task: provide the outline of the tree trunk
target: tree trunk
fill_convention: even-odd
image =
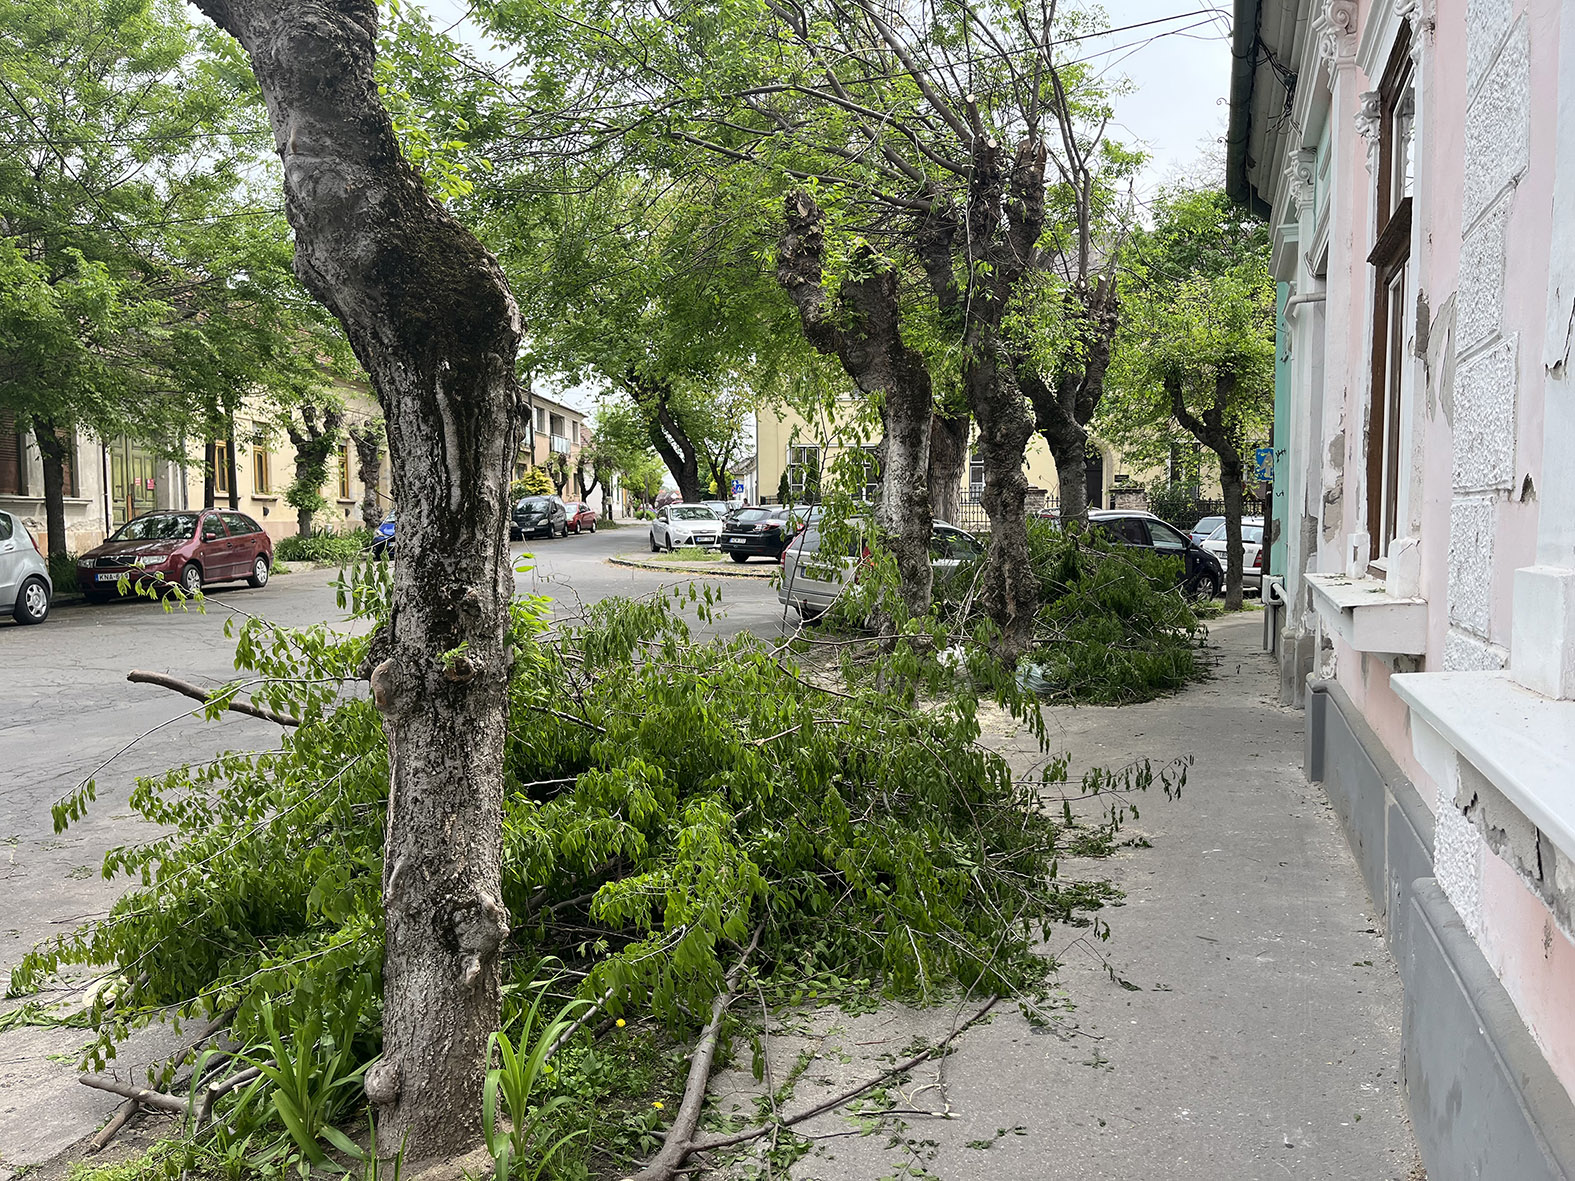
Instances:
[[[1241,610],[1243,606],[1243,575],[1244,553],[1242,529],[1244,466],[1235,448],[1228,447],[1224,450],[1217,450],[1221,467],[1221,484],[1224,498],[1227,547],[1225,609],[1231,611]]]
[[[866,248],[854,272],[864,277],[845,280],[838,293],[839,308],[829,307],[822,283],[824,252],[821,210],[806,192],[794,192],[785,199],[786,226],[779,252],[777,278],[798,309],[805,337],[821,354],[836,355],[862,392],[880,397],[884,432],[884,468],[876,524],[886,536],[897,560],[903,601],[911,615],[926,615],[931,604],[932,576],[929,553],[932,518],[928,486],[932,392],[931,379],[922,355],[902,341],[899,322],[897,272]]]
[[[393,611],[372,645],[366,668],[389,741],[390,783],[383,882],[385,919],[383,1055],[367,1073],[364,1087],[375,1108],[379,1154],[417,1160],[461,1152],[478,1140],[486,1040],[500,1020],[499,950],[509,928],[501,894],[501,817],[507,666],[504,638],[512,589],[503,508],[512,461],[513,370],[520,333],[519,313],[496,260],[430,196],[400,150],[373,76],[378,16],[374,0],[198,0],[199,7],[239,40],[251,57],[284,166],[286,213],[295,233],[295,267],[304,284],[338,317],[382,404],[401,512]]]
[[[215,439],[209,438],[205,443],[203,467],[203,507],[210,509],[214,507],[217,456],[217,447]]]
[[[68,446],[60,439],[58,429],[52,421],[47,419],[34,419],[34,437],[40,451],[42,463],[48,557],[52,559],[65,558],[68,553],[64,507],[64,470]]]
[[[981,600],[1002,632],[996,653],[1011,666],[1031,647],[1039,603],[1039,584],[1029,560],[1026,511],[1028,481],[1023,466],[1025,450],[1034,428],[1032,413],[1016,382],[1008,356],[998,341],[982,343],[964,367],[971,409],[980,426],[976,449],[984,470],[983,503],[991,523]]]
[[[955,525],[960,515],[962,488],[968,473],[968,443],[972,419],[967,410],[952,415],[937,411],[932,415],[928,483],[932,515],[935,519]]]
[[[645,416],[648,435],[654,448],[672,475],[685,502],[698,502],[701,498],[698,449],[669,407],[667,390],[635,379],[628,384],[631,395]]]
[[[357,461],[357,473],[363,489],[361,508],[362,521],[370,528],[381,521],[382,514],[379,504],[383,427],[381,423],[374,420],[365,423],[351,432]]]
[[[227,451],[228,480],[229,490],[228,494],[229,508],[233,511],[239,511],[239,492],[237,458],[233,414],[228,418]]]

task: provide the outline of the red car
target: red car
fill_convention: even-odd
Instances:
[[[595,534],[597,527],[597,513],[584,502],[566,502],[565,507],[567,515],[567,528],[569,532],[579,533],[587,531]]]
[[[161,582],[178,585],[191,595],[207,584],[244,580],[255,588],[267,584],[273,560],[272,540],[259,524],[243,513],[216,510],[152,512],[130,520],[101,545],[83,555],[77,562],[77,584],[90,600],[114,598],[120,576],[126,575],[140,582]]]

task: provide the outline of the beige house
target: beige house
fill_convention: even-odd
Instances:
[[[873,452],[877,439],[857,434],[840,422],[811,423],[789,407],[773,407],[756,412],[757,467],[753,500],[767,504],[778,501],[784,472],[793,498],[801,497],[812,471],[828,472],[839,456],[856,447]],[[1113,493],[1133,482],[1115,448],[1094,439],[1087,470],[1090,506],[1110,506]],[[1023,463],[1032,494],[1042,495],[1046,504],[1053,507],[1058,500],[1056,467],[1042,436],[1031,437]],[[979,502],[984,483],[983,466],[971,450],[961,489],[964,521],[958,524],[983,524],[983,512]],[[876,499],[875,473],[872,461],[864,499]],[[851,402],[847,419],[853,417]]]
[[[565,499],[585,501],[598,511],[609,500],[605,490],[598,486],[588,498],[584,493],[577,470],[579,458],[591,434],[583,412],[538,394],[532,394],[530,400],[531,429],[522,440],[520,453],[516,462],[515,477],[520,479],[530,467],[549,467],[556,455],[563,455],[568,477],[563,494]]]
[[[204,443],[195,442],[185,460],[164,459],[145,445],[123,437],[105,441],[79,429],[67,452],[64,502],[68,552],[81,553],[93,547],[129,519],[157,509],[186,509],[204,506]],[[259,522],[276,541],[297,532],[297,513],[283,498],[295,475],[292,447],[261,410],[244,403],[234,419],[236,507]],[[44,546],[47,541],[42,462],[32,430],[20,431],[11,412],[0,410],[0,506],[24,519]],[[362,520],[363,489],[353,446],[347,436],[328,472],[327,508],[318,514],[318,524],[347,530],[382,519],[380,510],[369,523]],[[346,428],[381,413],[366,390],[347,386],[343,390]],[[214,503],[230,503],[229,443],[221,441],[216,447]],[[388,487],[390,468],[385,445],[380,458],[376,500],[380,508],[393,506]]]

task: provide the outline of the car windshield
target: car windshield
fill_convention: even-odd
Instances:
[[[739,511],[735,517],[735,521],[743,523],[763,520],[772,517],[772,511],[764,508],[748,508]]]
[[[394,511],[390,511],[383,520],[383,523],[390,524],[394,523],[396,515]]]
[[[519,502],[519,507],[528,511],[546,511],[550,505],[550,499],[545,497],[534,497],[527,498]]]
[[[111,541],[184,540],[191,538],[195,531],[197,516],[191,513],[175,514],[152,514],[136,518],[128,522],[112,536]]]
[[[1261,544],[1263,529],[1262,525],[1253,525],[1244,523],[1242,527],[1242,535],[1244,543]],[[1226,541],[1226,525],[1222,522],[1209,534],[1207,541]]]
[[[1224,517],[1205,517],[1194,526],[1193,533],[1213,534],[1217,529],[1223,526]]]
[[[712,510],[703,506],[681,506],[673,506],[670,510],[670,514],[673,519],[683,520],[714,521],[718,519]]]

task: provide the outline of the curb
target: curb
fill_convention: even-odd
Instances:
[[[610,565],[675,574],[702,575],[724,578],[739,578],[768,579],[778,572],[778,566],[753,566],[729,562],[730,569],[722,569],[719,562],[714,569],[711,564],[656,562],[629,555],[616,555],[604,559]]]

